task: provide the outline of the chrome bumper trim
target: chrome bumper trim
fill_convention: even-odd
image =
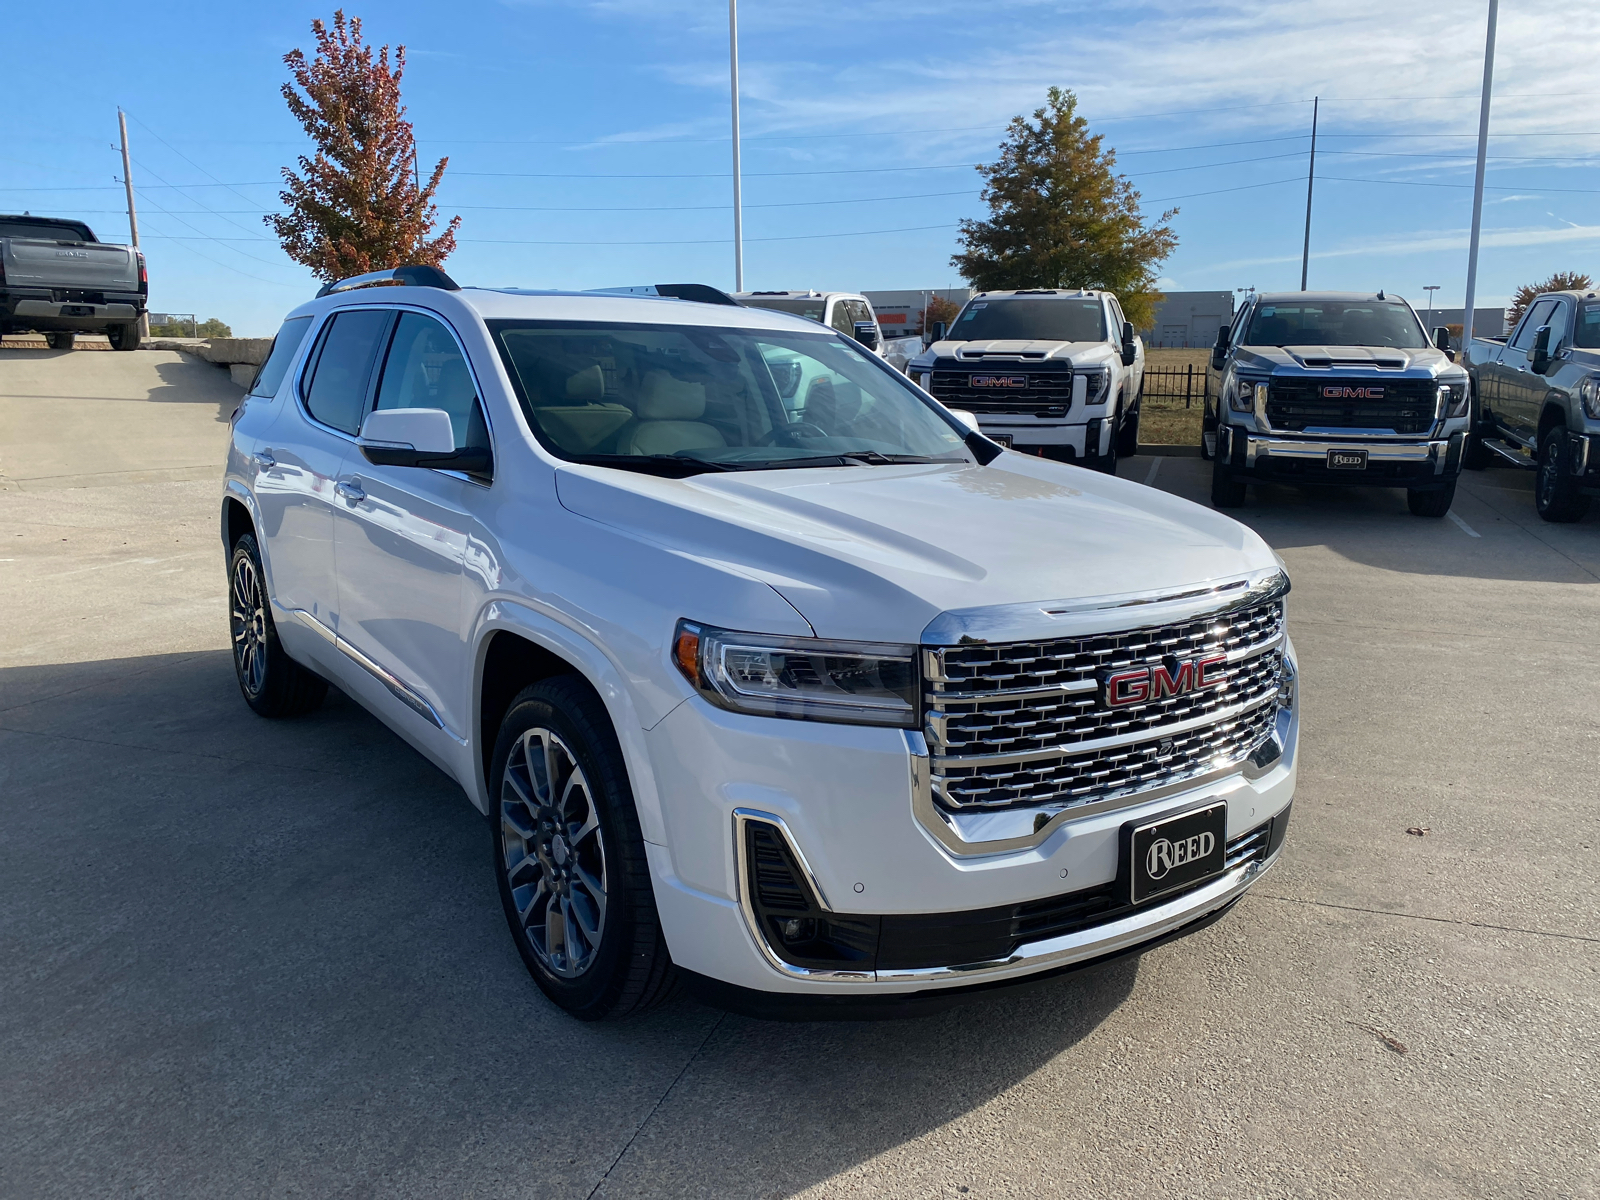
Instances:
[[[1331,450],[1366,451],[1370,460],[1393,462],[1401,461],[1412,462],[1435,461],[1442,464],[1449,440],[1429,440],[1407,443],[1368,442],[1351,439],[1333,439],[1312,441],[1247,434],[1247,466],[1254,466],[1259,455],[1297,459],[1325,460]]]

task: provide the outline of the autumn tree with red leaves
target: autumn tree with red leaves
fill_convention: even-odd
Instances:
[[[325,281],[408,264],[440,266],[453,251],[461,218],[455,215],[443,231],[430,237],[438,220],[434,197],[449,160],[441,157],[424,186],[418,187],[413,129],[399,95],[406,61],[404,45],[396,48],[392,69],[387,44],[376,52],[361,41],[362,22],[337,9],[331,31],[320,19],[311,23],[317,46],[311,61],[297,48],[283,57],[294,79],[280,89],[292,113],[316,146],[315,158],[298,157],[299,173],[287,167],[281,171],[288,187],[279,196],[289,211],[266,216],[288,255]]]

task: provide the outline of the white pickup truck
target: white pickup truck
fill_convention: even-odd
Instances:
[[[71,349],[77,332],[106,333],[114,350],[135,350],[140,343],[139,320],[146,307],[148,283],[144,257],[132,247],[99,242],[86,223],[68,219],[0,214],[0,334],[36,331],[44,333],[51,349]]]
[[[1038,289],[982,292],[968,301],[949,328],[934,324],[929,347],[909,364],[907,374],[948,407],[974,413],[984,434],[1006,446],[1115,473],[1117,456],[1136,454],[1145,351],[1113,293],[1091,290]]]

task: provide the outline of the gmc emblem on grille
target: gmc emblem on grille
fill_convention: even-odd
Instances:
[[[1227,661],[1226,654],[1216,654],[1194,659],[1180,660],[1174,656],[1167,656],[1155,667],[1143,667],[1100,673],[1100,699],[1109,708],[1125,707],[1221,686],[1227,678],[1224,668]]]
[[[970,386],[974,388],[994,388],[1025,389],[1027,385],[1027,377],[1023,375],[972,375],[969,379]]]
[[[1384,398],[1385,389],[1381,387],[1353,387],[1332,385],[1322,387],[1321,393],[1324,398],[1331,399],[1353,399],[1380,400]]]

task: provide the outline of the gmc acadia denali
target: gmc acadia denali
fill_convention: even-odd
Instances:
[[[849,337],[785,313],[680,299],[462,289],[436,268],[405,267],[335,284],[290,314],[233,424],[220,511],[237,678],[247,704],[267,718],[310,712],[335,682],[459,784],[492,828],[492,864],[512,936],[533,978],[553,1001],[584,1020],[620,1016],[656,1003],[682,983],[730,1008],[778,1016],[918,1012],[991,986],[1077,967],[1187,934],[1223,914],[1281,853],[1296,776],[1298,706],[1282,562],[1255,533],[1218,513],[1117,478],[1002,450]],[[782,382],[803,379],[796,406]]]

